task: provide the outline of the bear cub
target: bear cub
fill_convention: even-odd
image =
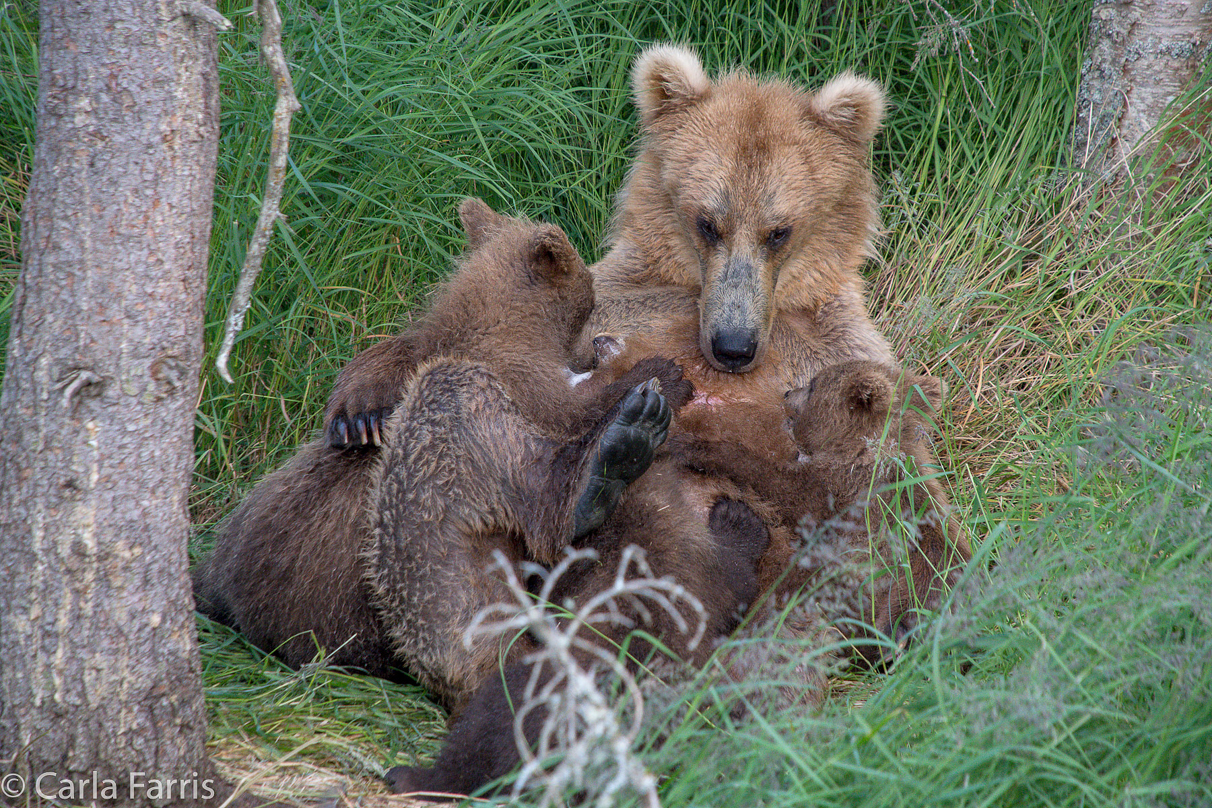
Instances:
[[[831,542],[841,546],[842,564],[866,579],[855,591],[846,591],[824,615],[856,641],[859,652],[873,662],[906,641],[922,612],[935,610],[971,555],[968,541],[937,478],[931,446],[932,416],[942,405],[942,384],[937,378],[912,374],[869,360],[856,360],[825,367],[808,386],[785,393],[786,424],[801,454],[794,460],[778,461],[731,444],[677,436],[668,448],[695,470],[725,477],[777,508],[787,528],[806,527],[810,543]],[[778,588],[784,593],[823,582],[833,570],[817,561],[787,559],[789,573]]]
[[[500,553],[513,566],[528,562],[553,567],[569,545],[595,549],[598,561],[576,566],[556,595],[578,601],[602,591],[612,583],[624,547],[639,544],[655,574],[673,576],[704,606],[706,635],[712,641],[730,632],[757,592],[756,561],[771,540],[761,520],[747,508],[741,520],[711,519],[720,499],[737,490],[730,483],[704,484],[688,492],[658,449],[668,434],[673,412],[691,398],[694,389],[668,359],[644,359],[615,378],[609,363],[584,376],[573,372],[578,351],[597,353],[601,347],[586,331],[593,294],[585,265],[559,229],[498,216],[481,203],[468,203],[462,213],[474,254],[462,274],[479,267],[489,277],[447,291],[440,306],[452,319],[448,331],[476,349],[447,350],[419,367],[385,424],[367,505],[370,537],[364,557],[372,599],[398,659],[456,708],[502,663],[521,657],[534,647],[533,638],[464,637],[483,609],[513,600],[503,576],[489,570]],[[628,620],[660,638],[678,659],[700,664],[710,652],[711,641],[695,646],[657,610],[637,607]],[[604,631],[603,642],[621,644],[626,632]]]
[[[462,633],[479,607],[500,599],[501,583],[484,573],[494,548],[516,559],[551,564],[570,541],[601,526],[627,485],[647,468],[667,434],[673,409],[660,388],[680,404],[691,392],[675,365],[661,359],[637,365],[621,378],[591,377],[596,351],[586,325],[594,303],[592,278],[560,228],[498,215],[480,200],[466,200],[459,211],[469,239],[469,253],[422,318],[393,342],[403,372],[398,412],[384,423],[361,421],[352,425],[385,444],[378,450],[334,451],[324,439],[303,446],[293,460],[261,481],[221,528],[213,552],[195,573],[195,592],[201,611],[242,631],[255,644],[299,667],[325,648],[330,662],[389,676],[406,667],[456,709],[497,661],[496,649],[463,650]]]
[[[572,652],[579,667],[603,680],[602,656],[615,657],[637,678],[653,676],[676,681],[687,668],[702,668],[720,643],[739,626],[744,612],[759,595],[758,562],[771,540],[763,518],[749,503],[723,495],[714,501],[704,526],[682,516],[664,522],[661,517],[675,500],[660,496],[663,485],[645,493],[640,478],[604,526],[575,545],[595,550],[595,559],[574,562],[551,587],[550,602],[575,610],[589,598],[608,589],[617,576],[632,577],[632,568],[623,569],[622,549],[631,543],[642,548],[651,576],[675,581],[705,608],[698,616],[676,597],[669,605],[681,614],[681,622],[663,606],[643,596],[620,596],[585,619]],[[522,760],[514,725],[521,706],[528,705],[520,725],[521,736],[533,751],[548,723],[556,720],[564,731],[563,716],[553,717],[548,708],[566,682],[552,660],[540,653],[515,658],[485,680],[452,722],[449,734],[431,767],[396,766],[385,775],[391,791],[439,801],[442,794],[473,794],[515,770]],[[536,703],[527,704],[528,693],[547,694]],[[666,458],[654,465],[678,466],[676,460]]]

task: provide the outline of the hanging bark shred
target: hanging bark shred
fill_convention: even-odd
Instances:
[[[261,51],[275,84],[277,98],[273,118],[268,176],[260,214],[248,248],[227,318],[224,338],[216,360],[216,367],[221,377],[230,384],[233,380],[228,369],[228,360],[236,337],[242,327],[250,303],[252,290],[262,265],[263,257],[277,219],[281,216],[279,206],[283,190],[288,155],[290,124],[293,113],[300,109],[281,44],[281,18],[275,0],[257,0],[257,7],[262,26]]]

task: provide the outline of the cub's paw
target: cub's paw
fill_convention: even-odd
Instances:
[[[651,378],[632,389],[623,399],[616,415],[597,440],[597,465],[592,468],[606,479],[617,479],[627,483],[634,481],[651,465],[656,449],[666,441],[672,420],[672,409],[663,393],[659,379]]]
[[[659,382],[660,391],[674,411],[679,410],[694,397],[694,385],[690,380],[685,378],[683,368],[672,360],[658,357],[651,357],[640,360],[628,373],[640,374],[633,378],[642,379],[653,378]]]
[[[760,558],[770,544],[769,531],[758,515],[743,502],[723,497],[713,505],[708,520],[708,527],[715,546],[717,577],[714,588],[720,603],[726,605],[725,594],[731,594],[732,603],[727,606],[727,620],[719,625],[720,633],[731,634],[760,595],[758,568]]]
[[[574,510],[574,537],[580,537],[602,525],[613,510],[626,486],[639,477],[652,463],[656,449],[665,442],[672,419],[672,409],[660,390],[660,383],[655,377],[633,388],[624,398],[615,416],[602,432],[592,450],[586,473],[587,484]]]
[[[760,518],[746,503],[722,496],[713,506],[708,519],[708,527],[716,545],[717,557],[722,569],[727,573],[726,584],[732,591],[738,603],[746,605],[752,604],[758,596],[758,575],[757,568],[761,557],[770,544],[770,532]]]
[[[326,436],[330,447],[337,449],[356,448],[370,446],[381,447],[384,423],[395,407],[388,406],[363,412],[350,414],[344,410],[331,416],[326,429]]]
[[[411,794],[411,799],[429,802],[448,802],[461,796],[451,790],[448,784],[442,783],[436,768],[396,766],[386,771],[385,778],[390,792],[396,794]]]
[[[393,793],[407,793],[418,790],[415,786],[414,767],[401,766],[396,766],[386,771],[385,778],[389,790]]]
[[[387,781],[388,790],[392,793],[414,793],[418,791],[435,791],[434,787],[428,781],[434,778],[427,777],[434,770],[408,766],[397,766],[387,770],[387,774],[383,775],[383,779]],[[428,802],[444,802],[441,797],[435,796],[431,797],[417,792],[416,799]]]

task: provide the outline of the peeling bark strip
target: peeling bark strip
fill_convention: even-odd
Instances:
[[[236,336],[241,329],[250,303],[252,289],[261,268],[263,258],[275,221],[281,216],[279,206],[283,190],[288,153],[290,124],[293,113],[302,108],[293,91],[293,85],[281,44],[281,19],[275,0],[257,0],[257,9],[262,23],[261,52],[274,80],[277,98],[273,118],[268,176],[261,211],[248,249],[228,315],[224,339],[216,360],[216,367],[221,377],[230,384],[233,380],[226,365]]]
[[[186,550],[188,534],[187,494],[193,465],[192,431],[202,353],[203,306],[218,132],[216,29],[177,1],[119,0],[102,4],[72,0],[42,0],[36,145],[29,190],[22,217],[22,271],[16,285],[0,408],[0,774],[12,767],[30,784],[49,771],[58,796],[62,781],[97,783],[103,800],[112,781],[117,804],[199,804],[194,790],[163,799],[169,778],[205,787],[205,718]],[[65,802],[91,802],[93,793],[67,794]]]
[[[1093,9],[1087,59],[1083,65],[1073,146],[1073,164],[1089,169],[1099,178],[1111,178],[1128,168],[1132,157],[1148,153],[1157,143],[1149,136],[1163,121],[1163,115],[1173,100],[1190,88],[1209,62],[1209,53],[1212,48],[1212,0],[1125,0],[1099,3]],[[1212,103],[1205,95],[1202,101],[1205,116]]]

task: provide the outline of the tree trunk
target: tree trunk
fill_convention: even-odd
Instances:
[[[187,574],[187,495],[193,463],[192,436],[202,350],[203,305],[218,131],[216,39],[212,25],[184,12],[181,0],[42,0],[35,160],[22,220],[22,272],[16,286],[0,411],[0,773],[12,762],[0,802],[51,797],[70,803],[197,804],[213,787],[205,757],[205,719],[191,590]]]
[[[1073,141],[1073,163],[1090,171],[1092,180],[1114,178],[1131,169],[1133,157],[1149,157],[1159,141],[1152,136],[1168,111],[1172,117],[1188,115],[1188,127],[1206,128],[1212,103],[1206,93],[1200,96],[1193,109],[1168,109],[1173,101],[1192,86],[1207,67],[1212,46],[1212,0],[1115,0],[1094,5],[1088,49],[1078,94],[1078,112]],[[1180,138],[1169,147],[1180,150],[1191,143]]]

